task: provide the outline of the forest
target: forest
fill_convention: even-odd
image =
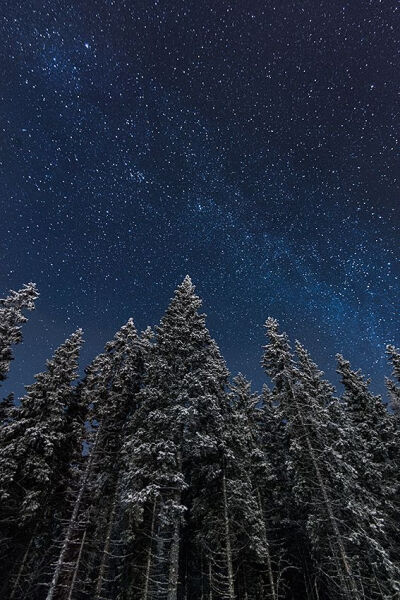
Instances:
[[[200,311],[201,302],[188,275],[177,289],[159,324],[140,333],[130,318],[79,378],[78,361],[84,334],[79,329],[60,345],[21,399],[5,396],[0,404],[0,598],[6,600],[372,600],[400,598],[400,443],[400,350],[390,345],[386,349],[393,376],[387,380],[389,403],[370,392],[369,381],[342,356],[337,354],[337,369],[344,391],[340,396],[299,341],[292,344],[273,317],[265,320],[266,342],[260,356],[268,383],[260,395],[252,391],[250,382],[241,374],[232,377]],[[35,284],[29,283],[0,300],[0,382],[5,380],[12,362],[14,346],[22,341],[23,326],[39,295]]]

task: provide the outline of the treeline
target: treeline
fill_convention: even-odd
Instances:
[[[222,355],[207,329],[189,276],[178,288],[158,327],[139,334],[131,318],[86,370],[83,380],[76,380],[82,333],[79,329],[60,346],[17,404],[10,395],[0,405],[0,598],[14,600],[356,600],[395,599],[400,597],[400,514],[399,499],[400,351],[391,346],[387,349],[394,379],[386,381],[391,399],[391,409],[369,391],[368,381],[340,355],[337,367],[345,390],[340,399],[300,342],[293,349],[273,318],[266,321],[267,339],[262,364],[273,385],[257,396],[241,373],[231,381]],[[21,325],[27,320],[22,311],[32,309],[38,294],[33,283],[0,301],[0,380],[6,379],[14,344],[21,342]]]

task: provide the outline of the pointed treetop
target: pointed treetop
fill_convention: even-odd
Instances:
[[[159,333],[161,328],[166,325],[171,317],[175,320],[177,317],[181,320],[185,321],[193,317],[202,303],[201,299],[195,294],[195,288],[188,274],[177,288],[160,322],[160,325],[155,328],[156,332]],[[198,315],[199,320],[204,320],[205,315]]]
[[[189,275],[190,274],[187,274],[184,279],[182,283],[184,285],[188,286],[193,287],[192,281]]]
[[[179,291],[184,291],[187,293],[194,293],[195,287],[190,276],[187,274],[182,281],[177,287],[175,290],[175,294]]]
[[[124,351],[127,347],[131,341],[139,341],[139,337],[133,318],[129,318],[127,322],[116,332],[112,340],[105,344],[105,353],[110,353]]]
[[[142,340],[143,341],[149,344],[150,344],[154,336],[154,332],[151,326],[147,326],[145,330],[141,332],[140,336]]]
[[[137,336],[138,335],[136,327],[134,321],[132,317],[130,317],[126,323],[126,324],[122,326],[120,330],[116,333],[117,337],[119,333],[123,332],[128,334],[129,335]]]
[[[69,338],[70,339],[75,338],[77,339],[82,337],[83,336],[83,332],[82,328],[77,328],[75,332],[73,332]]]
[[[278,321],[274,318],[272,317],[268,317],[265,322],[265,326],[267,330],[268,333],[276,332],[277,334],[279,331],[279,325]]]
[[[59,346],[55,350],[52,358],[47,360],[46,363],[48,370],[52,370],[58,367],[64,368],[66,361],[66,357],[69,357],[70,363],[68,368],[73,371],[77,368],[77,364],[79,353],[79,351],[83,341],[82,336],[82,329],[77,329]],[[35,376],[35,379],[44,377],[42,372]],[[28,389],[31,386],[24,386]]]
[[[77,377],[79,353],[82,341],[82,332],[79,328],[62,344],[55,350],[52,358],[46,361],[46,370],[39,373],[34,376],[35,382],[25,386],[26,393],[20,400],[23,409],[33,414],[32,411],[40,411],[42,406],[61,406],[66,403],[66,399],[71,393],[71,384]]]
[[[266,321],[265,326],[267,330],[267,334],[269,343],[264,348],[264,354],[262,364],[267,374],[280,386],[284,376],[288,376],[289,371],[293,366],[293,360],[289,343],[286,333],[279,333],[279,325],[276,319],[269,317]]]
[[[362,370],[352,371],[349,361],[345,360],[341,354],[337,355],[338,364],[337,373],[341,375],[341,381],[345,389],[344,397],[347,406],[353,413],[358,414],[361,419],[365,422],[368,418],[373,419],[378,415],[380,420],[385,421],[385,417],[387,412],[382,400],[381,396],[373,394],[369,389],[370,380],[365,378],[361,371]]]
[[[398,349],[393,345],[387,345],[386,350],[386,352],[393,366],[393,370],[392,375],[398,379],[400,382],[400,349]]]
[[[312,362],[311,358],[309,353],[303,345],[299,340],[295,340],[295,344],[296,354],[297,354],[299,359],[303,361],[315,363]]]
[[[183,293],[187,295],[193,295],[195,291],[195,288],[189,275],[186,275],[181,284],[179,285],[175,291],[175,296],[180,293]]]
[[[71,347],[72,346],[80,346],[83,341],[83,329],[79,328],[73,332],[65,341],[64,343],[60,345],[56,352],[59,350]]]

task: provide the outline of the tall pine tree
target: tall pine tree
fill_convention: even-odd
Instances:
[[[343,487],[341,457],[331,449],[332,435],[329,435],[329,416],[324,406],[329,386],[320,381],[320,374],[301,346],[297,344],[297,350],[300,357],[300,367],[296,367],[286,335],[279,332],[278,323],[273,319],[268,319],[266,325],[269,342],[265,348],[263,365],[276,385],[275,397],[280,403],[287,426],[289,444],[288,448],[287,469],[295,506],[292,516],[299,524],[297,535],[300,542],[299,550],[306,553],[302,561],[305,580],[305,590],[301,593],[308,598],[316,598],[322,593],[326,598],[361,599],[362,597],[346,543],[345,520],[340,511],[340,502],[343,498]],[[323,398],[319,397],[319,390],[324,390]],[[309,551],[312,562],[308,558]]]
[[[58,526],[58,517],[64,506],[71,475],[71,463],[76,443],[75,435],[76,431],[71,412],[75,401],[74,381],[77,375],[77,362],[83,334],[79,329],[56,350],[52,359],[47,362],[47,370],[35,376],[35,383],[27,387],[27,394],[22,398],[11,423],[2,429],[0,436],[0,471],[1,475],[0,498],[5,526],[5,536],[9,537],[8,554],[2,565],[5,570],[2,575],[11,598],[19,598],[26,590],[28,580],[40,580],[43,576],[39,569],[47,570],[45,562],[46,552]],[[30,578],[25,577],[29,566]]]
[[[72,501],[70,516],[60,543],[60,550],[47,596],[48,600],[55,598],[75,598],[78,588],[81,596],[96,599],[113,592],[115,579],[118,574],[118,556],[123,552],[122,540],[117,540],[117,530],[120,513],[120,483],[121,449],[127,424],[135,411],[137,404],[136,397],[141,385],[145,356],[149,347],[147,336],[139,337],[132,318],[119,330],[112,341],[106,344],[105,352],[97,357],[87,370],[81,393],[90,408],[89,446]]]
[[[352,537],[359,548],[361,577],[369,586],[371,597],[395,597],[400,593],[399,538],[398,532],[399,514],[398,496],[399,488],[397,438],[394,425],[380,397],[372,394],[369,389],[369,381],[365,380],[360,371],[352,370],[348,361],[338,354],[338,371],[345,389],[343,397],[346,415],[350,424],[352,435],[351,451],[347,453],[346,460],[356,469],[359,492],[358,498],[357,529]]]

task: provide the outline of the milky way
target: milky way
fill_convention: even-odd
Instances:
[[[399,7],[397,2],[336,1],[270,2],[92,0],[88,2],[3,0],[0,12],[1,76],[1,241],[0,294],[31,280],[37,282],[41,295],[36,312],[32,314],[5,389],[20,394],[57,345],[78,326],[84,327],[86,342],[81,366],[88,362],[131,315],[140,329],[159,320],[176,286],[189,272],[203,301],[210,329],[220,346],[232,372],[243,371],[259,389],[265,379],[259,364],[266,316],[275,316],[292,339],[300,339],[331,378],[335,368],[334,354],[339,351],[373,377],[376,391],[383,391],[385,343],[400,343],[398,321],[400,290],[398,253],[399,239]]]

